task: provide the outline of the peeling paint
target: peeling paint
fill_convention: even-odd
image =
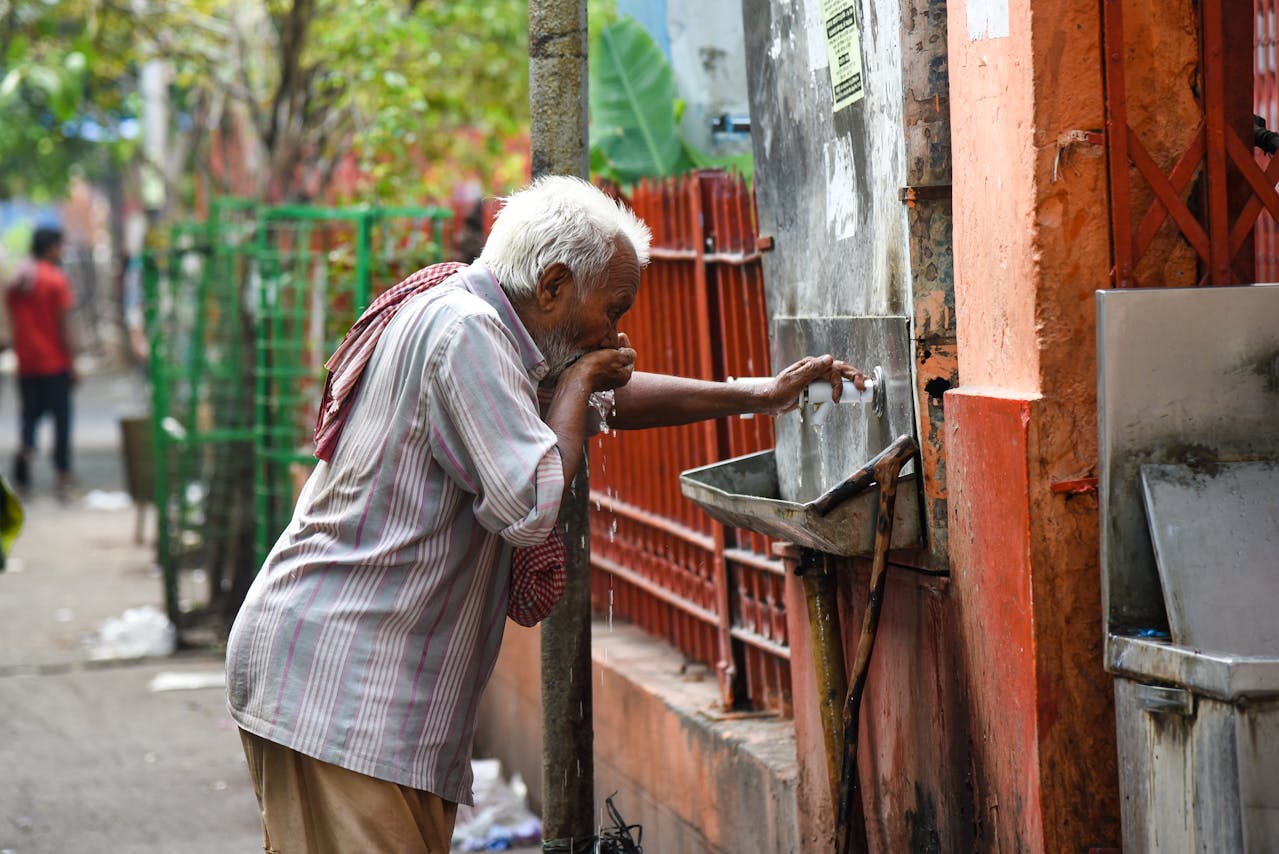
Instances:
[[[968,0],[965,6],[969,41],[984,39],[1006,38],[1010,35],[1009,4],[1008,0]]]
[[[858,200],[855,190],[857,174],[851,142],[843,137],[829,141],[825,147],[826,191],[826,214],[831,233],[835,240],[843,240],[854,236],[857,232]]]
[[[829,68],[829,61],[823,31],[821,0],[803,0],[803,28],[807,43],[808,68],[812,72],[825,71]]]

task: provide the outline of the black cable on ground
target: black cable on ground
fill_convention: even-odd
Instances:
[[[601,835],[582,839],[569,838],[542,841],[542,854],[643,854],[642,841],[642,826],[636,824],[628,825],[610,796],[606,800],[606,808],[613,825],[602,829]]]

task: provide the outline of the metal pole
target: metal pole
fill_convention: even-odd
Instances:
[[[566,530],[568,585],[562,601],[541,625],[544,852],[590,852],[594,833],[593,730],[591,684],[591,626],[588,495],[589,471],[585,461],[565,500],[561,518]],[[587,0],[529,0],[530,143],[532,176],[547,174],[573,175],[585,178],[589,175],[587,116]]]

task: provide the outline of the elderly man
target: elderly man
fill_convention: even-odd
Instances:
[[[478,262],[422,270],[374,303],[335,355],[317,432],[318,466],[300,495],[293,520],[277,542],[248,594],[227,642],[229,708],[239,725],[262,814],[267,850],[339,852],[448,852],[457,802],[471,803],[471,751],[477,703],[496,659],[506,616],[518,606],[529,622],[540,618],[563,588],[561,551],[555,526],[565,488],[583,463],[583,442],[592,428],[592,394],[613,391],[616,405],[608,420],[616,428],[660,426],[740,413],[784,411],[810,381],[862,375],[828,356],[800,361],[763,386],[733,385],[634,372],[636,355],[617,325],[633,303],[649,252],[650,232],[633,214],[584,181],[547,177],[507,199]]]

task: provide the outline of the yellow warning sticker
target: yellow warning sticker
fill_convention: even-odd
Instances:
[[[833,92],[833,111],[838,111],[862,99],[864,95],[864,85],[859,26],[854,0],[822,0],[822,22],[827,48]]]

